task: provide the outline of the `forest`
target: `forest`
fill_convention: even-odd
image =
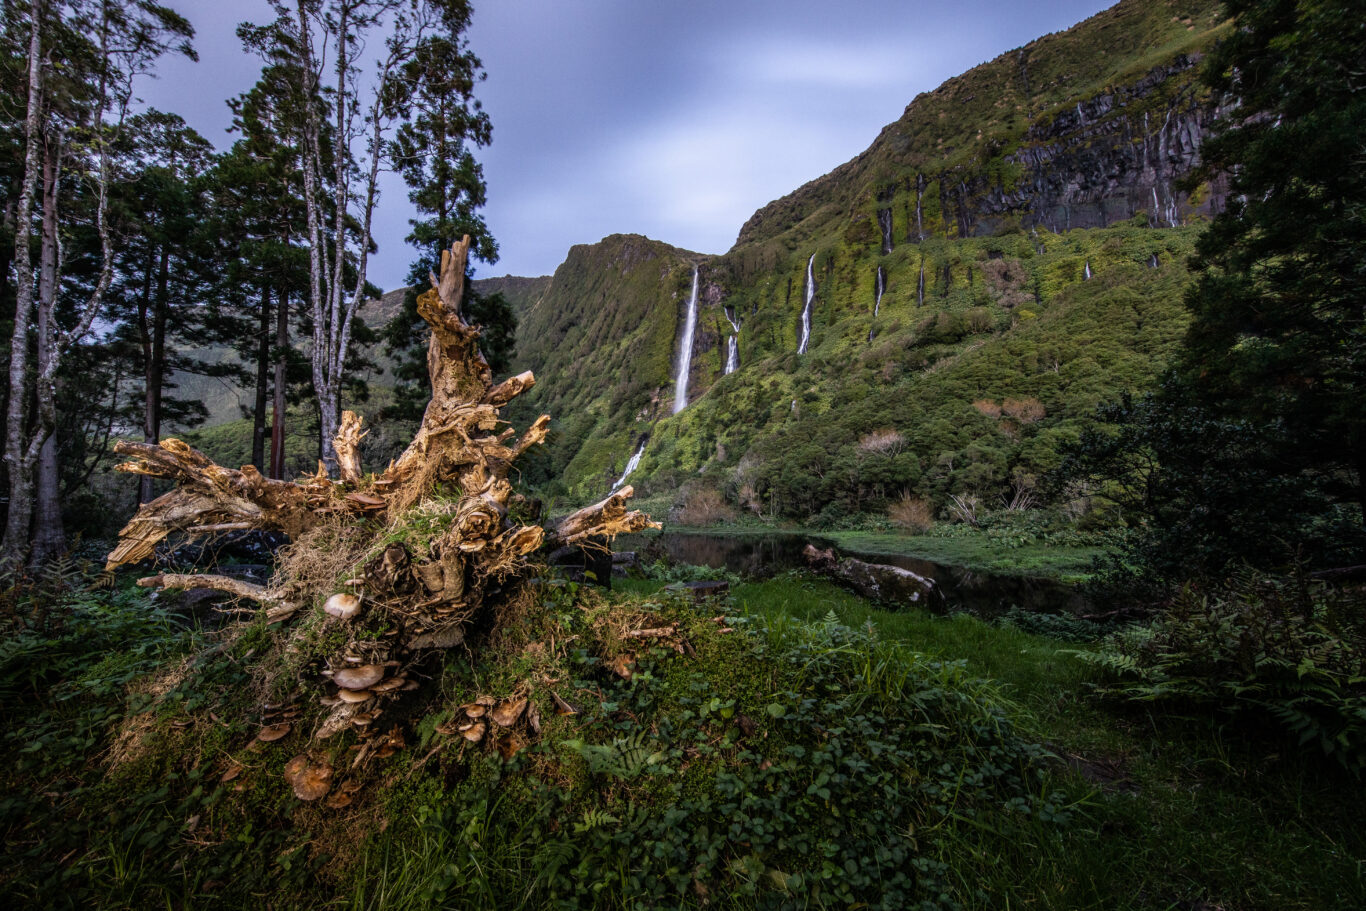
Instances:
[[[728,255],[709,258],[630,234],[575,249],[553,278],[474,281],[474,265],[498,262],[479,151],[494,141],[468,0],[270,0],[271,19],[236,27],[260,78],[234,99],[226,149],[138,99],[139,84],[201,41],[179,4],[142,0],[1,0],[0,327],[8,339],[0,558],[1,897],[20,908],[919,908],[1346,909],[1366,906],[1366,414],[1365,6],[1357,0],[1132,0],[1027,48],[1038,88],[1021,120],[972,108],[991,64],[915,101],[933,114],[960,101],[934,187],[960,176],[956,209],[893,171],[889,142],[755,214]],[[1086,228],[1030,223],[1023,207],[970,229],[969,204],[995,205],[1017,189],[1019,153],[1102,111],[1096,96],[1215,117],[1165,206]],[[381,173],[399,174],[415,212],[406,238],[375,236]],[[378,244],[411,246],[409,287],[385,293],[368,274]],[[247,404],[229,414],[205,390],[228,386]],[[1096,61],[1135,45],[1144,52],[1111,72]]]

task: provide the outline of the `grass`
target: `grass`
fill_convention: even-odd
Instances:
[[[820,533],[848,550],[873,555],[901,554],[921,558],[932,562],[1002,575],[1024,575],[1078,582],[1087,576],[1092,562],[1105,554],[1105,549],[1098,546],[1061,545],[1016,539],[993,537],[983,532],[965,530],[951,535],[933,533],[916,535],[880,532],[834,531]]]
[[[1012,706],[1012,718],[1053,753],[1053,779],[1080,809],[1070,825],[1058,831],[1023,830],[1020,844],[990,832],[954,862],[955,873],[979,892],[977,907],[1124,909],[1352,909],[1366,906],[1366,834],[1358,823],[1366,806],[1360,784],[1289,743],[1261,740],[1216,717],[1181,718],[1146,710],[1118,710],[1094,700],[1088,689],[1096,671],[1070,653],[1076,646],[962,615],[938,617],[919,610],[888,612],[824,581],[795,574],[733,587],[734,611],[752,617],[816,620],[831,612],[848,626],[873,625],[882,639],[902,641],[932,656],[965,661],[971,674],[992,679]],[[623,588],[636,598],[659,586],[646,580],[628,580]]]
[[[47,631],[12,629],[0,674],[10,698],[3,720],[0,828],[11,863],[0,875],[0,896],[25,907],[239,907],[245,896],[270,907],[422,908],[659,906],[635,888],[660,890],[640,846],[697,858],[686,819],[737,820],[754,844],[774,833],[841,847],[824,833],[848,824],[807,788],[824,788],[805,758],[782,779],[760,768],[792,746],[857,761],[841,792],[858,806],[854,819],[883,819],[861,781],[949,800],[947,814],[929,805],[913,812],[914,864],[953,899],[935,907],[1086,909],[1350,909],[1366,906],[1361,783],[1293,748],[1207,715],[1187,718],[1102,704],[1089,691],[1098,669],[1074,656],[1075,645],[969,616],[883,610],[821,579],[790,572],[762,583],[734,582],[728,601],[693,609],[649,579],[616,580],[610,599],[562,585],[519,629],[504,659],[446,662],[427,717],[414,716],[410,747],[383,768],[358,814],[330,814],[292,800],[278,775],[283,760],[304,745],[251,748],[250,706],[223,695],[242,690],[247,659],[269,638],[258,629],[152,700],[153,687],[200,639],[136,592],[64,594],[51,603]],[[448,748],[416,774],[409,771],[451,706],[479,691],[501,693],[544,672],[588,713],[580,719],[544,715],[545,740],[506,765],[494,753]],[[722,861],[712,861],[710,907],[848,907],[854,902],[798,879],[777,848],[760,865],[713,825]],[[621,624],[656,626],[681,622],[697,655],[641,654],[633,683],[603,672]],[[870,741],[898,750],[894,727],[920,718],[926,752],[892,776]],[[1023,755],[1040,756],[1033,773],[1003,790],[975,777],[992,772],[983,755],[1011,765]],[[148,733],[146,754],[111,764],[112,733],[129,725]],[[782,795],[779,808],[818,815],[765,822],[765,795]],[[551,635],[574,644],[558,659],[533,646]],[[218,782],[228,756],[248,769],[236,782]],[[732,726],[744,716],[758,729],[742,738]],[[659,866],[687,879],[690,862]],[[692,892],[668,906],[702,904]],[[324,856],[353,851],[351,865]],[[906,787],[923,775],[928,791]]]

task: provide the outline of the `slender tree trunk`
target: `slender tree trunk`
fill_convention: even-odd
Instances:
[[[142,357],[144,396],[143,430],[145,442],[154,442],[148,417],[152,409],[152,396],[155,385],[151,370],[153,359],[152,331],[150,318],[153,311],[152,294],[153,259],[149,248],[141,294],[137,302],[137,327]],[[153,499],[153,478],[139,475],[138,503],[146,503]]]
[[[61,139],[49,135],[44,142],[42,216],[37,315],[37,355],[40,374],[51,374],[50,361],[55,355],[53,316],[55,312],[58,264],[58,186],[60,170]],[[38,451],[36,493],[30,563],[36,567],[66,550],[66,543],[60,504],[60,483],[55,428],[40,427],[33,432],[45,436]],[[43,394],[40,379],[39,396]]]
[[[32,17],[28,57],[28,91],[25,130],[25,161],[16,220],[15,239],[16,309],[12,334],[9,370],[9,400],[7,404],[5,457],[9,470],[9,504],[4,538],[0,545],[0,562],[13,567],[27,554],[33,507],[31,463],[26,457],[26,433],[28,392],[29,338],[33,305],[33,279],[29,236],[36,186],[40,168],[39,151],[43,80],[41,60],[41,23],[44,13],[44,0],[32,0],[29,13]]]
[[[281,481],[284,475],[285,422],[287,382],[286,370],[287,366],[286,355],[289,343],[288,304],[288,294],[282,290],[276,310],[276,324],[273,405],[270,468],[269,477]]]
[[[163,411],[163,396],[165,381],[165,344],[169,314],[168,282],[169,278],[169,250],[163,242],[159,255],[157,271],[157,289],[151,308],[151,321],[149,329],[144,336],[144,374],[145,388],[143,421],[144,442],[159,443]],[[155,497],[151,478],[143,477],[139,497],[141,503],[149,502]]]
[[[252,448],[252,463],[258,470],[265,471],[265,425],[268,391],[268,374],[270,370],[271,314],[271,301],[269,284],[262,287],[262,296],[258,321],[255,395],[253,409]]]
[[[15,254],[13,239],[15,235],[16,199],[9,197],[5,203],[3,217],[0,221],[0,238],[9,238],[9,241],[0,241],[0,301],[8,300],[10,293],[10,269]]]

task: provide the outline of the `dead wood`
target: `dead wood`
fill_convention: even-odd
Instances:
[[[354,412],[344,411],[341,424],[334,441],[334,450],[337,456],[340,477],[343,482],[355,484],[361,481],[363,472],[360,454],[360,442],[367,433],[361,430],[362,418]]]
[[[627,485],[598,503],[572,513],[558,523],[552,536],[553,542],[559,544],[575,544],[597,536],[614,537],[619,534],[633,533],[649,528],[660,529],[663,525],[652,521],[639,511],[627,511],[626,502],[634,493],[632,486]]]
[[[933,580],[903,568],[891,565],[870,563],[853,558],[838,556],[833,549],[820,549],[808,543],[802,552],[809,566],[832,577],[866,598],[879,601],[938,605],[941,596]]]
[[[339,687],[323,701],[333,709],[313,735],[320,738],[354,727],[362,738],[378,736],[383,705],[416,687],[409,674],[430,650],[467,644],[472,630],[497,622],[500,607],[516,597],[531,554],[540,548],[546,533],[537,525],[517,523],[508,512],[516,495],[507,478],[517,457],[546,438],[550,417],[542,416],[520,435],[500,418],[499,410],[535,384],[529,371],[496,384],[478,346],[479,329],[464,322],[460,310],[469,237],[442,255],[441,271],[418,301],[418,311],[432,329],[427,358],[433,396],[411,445],[379,475],[365,476],[360,458],[362,418],[347,411],[334,441],[341,479],[331,479],[325,471],[291,482],[267,479],[252,467],[223,468],[181,441],[118,444],[117,451],[132,458],[120,470],[176,481],[175,490],[143,506],[124,529],[106,564],[109,570],[150,557],[158,543],[173,533],[195,534],[226,528],[279,530],[292,538],[269,589],[218,576],[161,574],[140,581],[147,587],[211,587],[259,602],[272,622],[298,614],[308,620],[282,645],[286,651],[310,648],[309,629],[321,624],[344,624],[346,643],[320,659],[324,675],[346,681],[345,668],[366,667],[383,671],[375,686]],[[628,487],[563,521],[554,533],[570,544],[660,526],[625,506],[633,491]],[[347,609],[326,612],[325,601],[344,593]]]

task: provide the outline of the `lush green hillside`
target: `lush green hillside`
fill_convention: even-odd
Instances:
[[[710,258],[630,235],[575,248],[552,279],[523,300],[516,367],[537,372],[538,390],[525,406],[557,417],[550,450],[530,471],[552,496],[580,502],[604,495],[644,439],[645,454],[630,479],[640,492],[682,499],[699,486],[719,490],[731,504],[762,513],[833,521],[853,512],[881,512],[905,494],[941,509],[954,495],[988,505],[1017,496],[1038,497],[1033,486],[1101,400],[1151,384],[1184,329],[1185,258],[1207,213],[1221,204],[1221,185],[1182,189],[1216,109],[1195,82],[1198,58],[1224,27],[1209,2],[1125,2],[1065,32],[1044,37],[920,96],[858,158],[755,213],[728,254]],[[687,409],[672,416],[676,365],[694,265],[701,270]],[[809,265],[814,283],[809,351],[798,355]],[[725,376],[728,340],[738,325],[739,370]]]

